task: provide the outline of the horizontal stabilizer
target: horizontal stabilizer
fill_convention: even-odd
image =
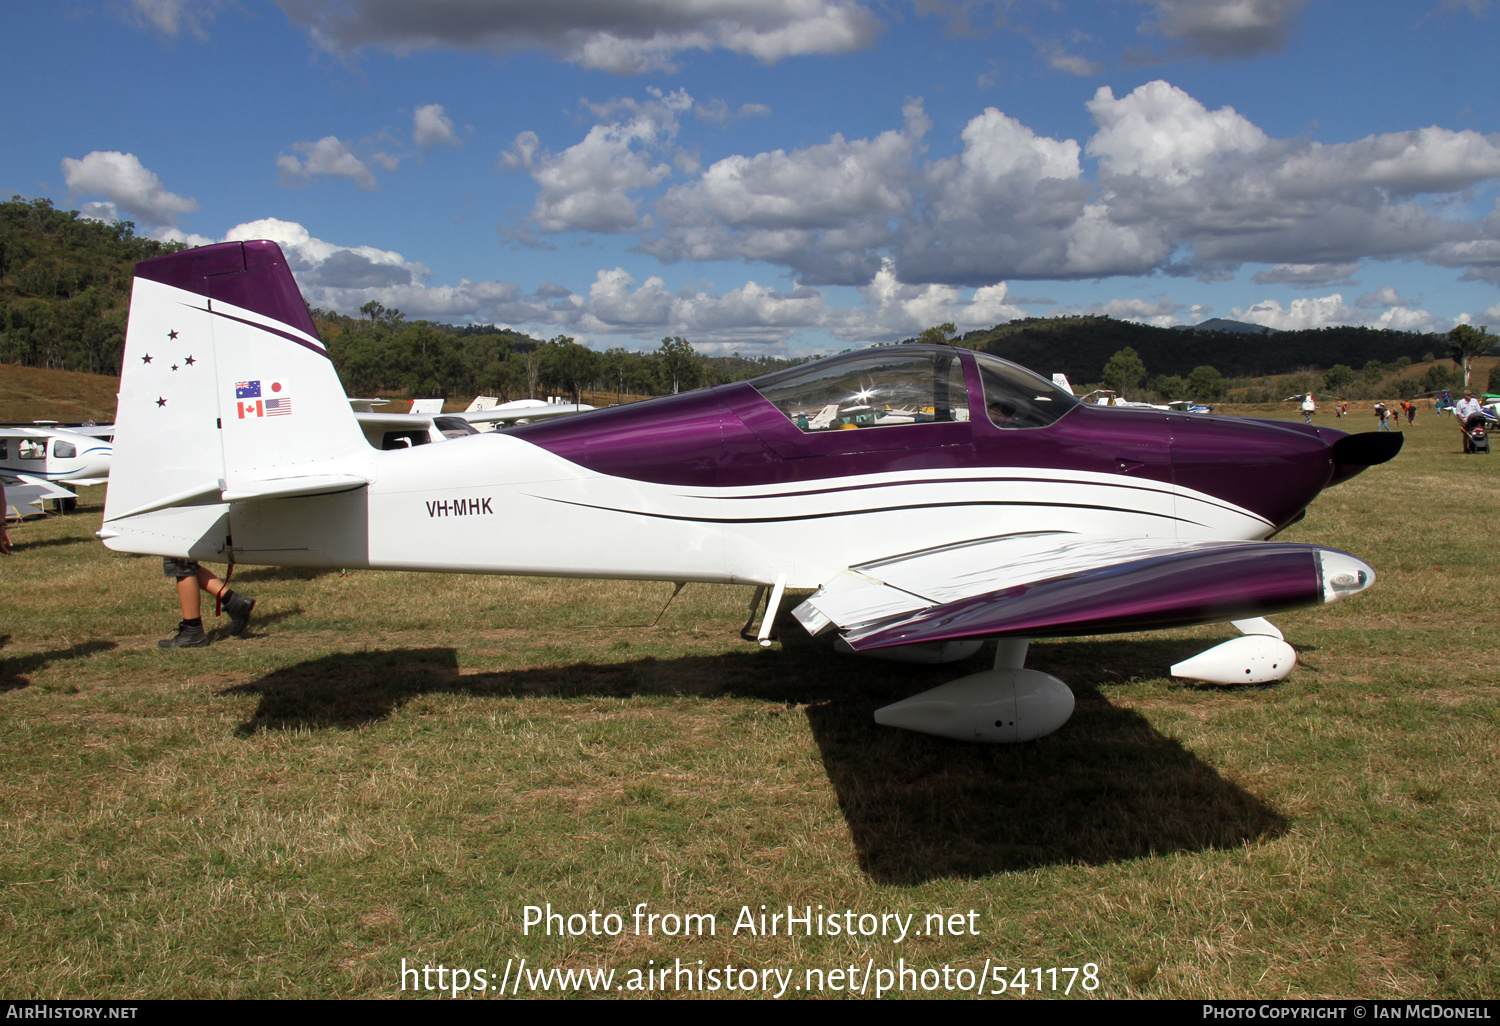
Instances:
[[[326,474],[257,480],[241,480],[233,491],[223,490],[222,501],[230,503],[329,494],[353,490],[367,486],[371,482],[368,477],[346,474]]]

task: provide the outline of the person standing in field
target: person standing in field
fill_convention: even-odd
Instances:
[[[1310,423],[1316,408],[1316,404],[1312,393],[1307,393],[1301,403],[1301,408],[1304,418],[1304,423]]]
[[[1389,411],[1383,402],[1376,402],[1373,408],[1373,412],[1377,418],[1378,424],[1377,431],[1391,431],[1388,419]]]
[[[1480,414],[1483,409],[1482,404],[1475,398],[1472,388],[1465,390],[1464,396],[1454,407],[1454,415],[1460,429],[1462,438],[1462,451],[1466,453],[1470,452],[1470,441],[1467,429],[1466,422],[1470,417]]]
[[[164,575],[175,579],[182,619],[174,636],[158,641],[158,646],[164,649],[207,646],[209,641],[202,625],[200,589],[217,598],[231,618],[230,633],[237,635],[244,632],[255,604],[255,599],[232,592],[217,576],[193,560],[164,557],[163,568]]]

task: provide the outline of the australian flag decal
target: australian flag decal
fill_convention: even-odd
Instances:
[[[261,382],[257,380],[236,382],[236,399],[261,398]]]

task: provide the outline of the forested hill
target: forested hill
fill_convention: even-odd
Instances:
[[[1447,354],[1447,342],[1444,336],[1343,326],[1318,329],[1256,333],[1164,328],[1099,316],[1083,316],[1042,319],[1029,318],[966,334],[957,342],[1024,365],[1046,376],[1062,371],[1074,382],[1101,381],[1103,368],[1114,353],[1132,347],[1152,374],[1186,376],[1199,366],[1212,366],[1228,377],[1253,377],[1289,373],[1305,368],[1325,369],[1340,364],[1358,368],[1373,360],[1391,364],[1404,356],[1413,362]]]
[[[112,375],[119,373],[133,269],[138,261],[183,247],[137,237],[132,222],[105,223],[80,218],[76,211],[56,210],[48,199],[26,201],[17,196],[0,205],[0,362]]]

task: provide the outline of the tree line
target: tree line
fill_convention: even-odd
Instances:
[[[642,352],[616,347],[600,352],[562,334],[543,341],[515,331],[488,326],[454,326],[420,320],[408,323],[402,312],[371,301],[362,308],[360,318],[316,309],[311,313],[347,392],[352,396],[375,397],[394,393],[414,397],[464,398],[482,394],[505,400],[559,396],[578,403],[587,394],[596,400],[618,402],[634,397],[668,394],[747,378],[797,364],[803,360],[773,357],[710,357],[697,353],[685,337],[665,336],[654,350]]]
[[[1446,351],[1446,336],[1349,326],[1289,331],[1243,332],[1162,327],[1091,315],[1048,318],[1026,318],[952,337],[952,343],[983,351],[1020,364],[1046,376],[1062,371],[1073,381],[1101,381],[1105,364],[1122,349],[1133,349],[1154,374],[1187,378],[1200,367],[1213,367],[1229,378],[1255,378],[1292,373],[1306,367],[1361,366],[1374,359],[1388,365],[1403,357],[1415,362],[1426,353]]]
[[[1314,393],[1345,400],[1388,398],[1404,399],[1486,385],[1472,379],[1472,360],[1500,345],[1500,338],[1468,325],[1460,325],[1443,338],[1450,367],[1431,352],[1424,353],[1421,361],[1431,364],[1419,375],[1405,373],[1414,361],[1404,355],[1388,363],[1372,358],[1357,371],[1348,365],[1335,364],[1326,371],[1304,368],[1276,378],[1228,378],[1212,365],[1200,365],[1185,376],[1166,374],[1150,375],[1140,354],[1130,347],[1117,351],[1106,363],[1098,384],[1128,399],[1167,402],[1186,399],[1209,404],[1229,400],[1253,403],[1276,402],[1287,398],[1289,394]],[[1500,392],[1500,364],[1490,372],[1486,388],[1492,392]]]

